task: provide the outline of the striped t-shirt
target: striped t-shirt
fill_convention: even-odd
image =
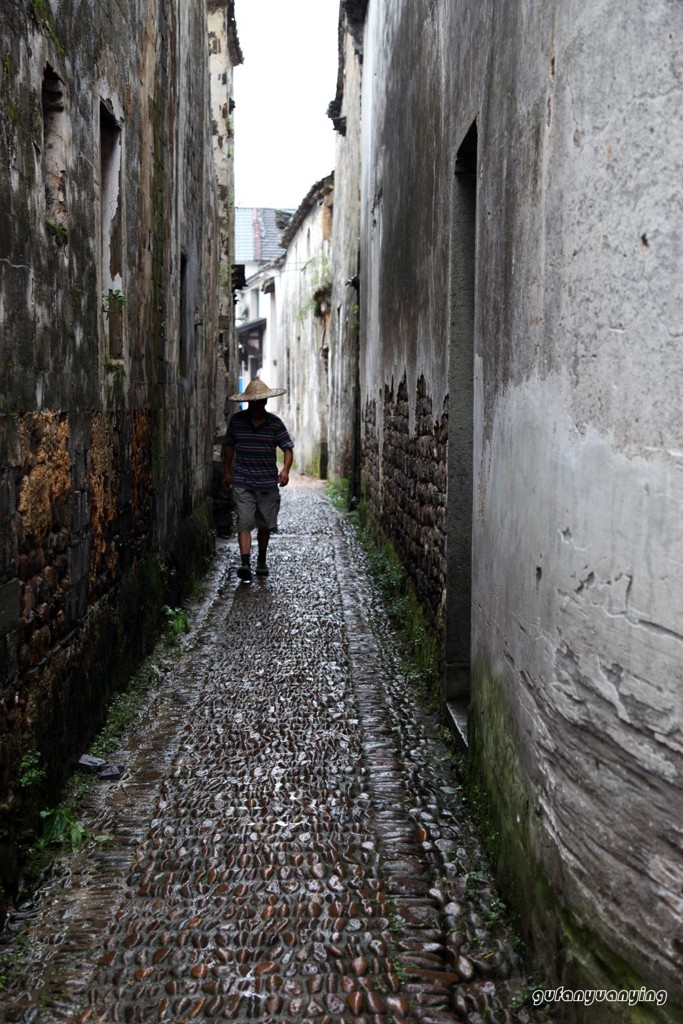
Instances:
[[[275,415],[265,411],[265,421],[256,426],[252,422],[248,410],[241,410],[233,415],[230,419],[225,437],[225,444],[236,448],[233,464],[233,486],[255,491],[268,491],[278,487],[278,470],[276,452],[278,447],[284,451],[295,447],[282,420]]]

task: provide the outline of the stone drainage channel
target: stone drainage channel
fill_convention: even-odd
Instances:
[[[192,610],[192,629],[177,657],[168,659],[142,720],[131,733],[123,779],[98,785],[86,796],[81,817],[89,832],[110,837],[60,861],[49,881],[10,923],[14,964],[0,998],[0,1020],[26,1023],[238,1020],[336,1022],[541,1022],[549,1019],[545,1011],[519,1005],[530,988],[473,825],[464,806],[449,748],[438,738],[438,723],[422,710],[402,677],[392,638],[348,524],[327,502],[319,485],[299,483],[284,494],[280,533],[271,540],[271,575],[245,586],[237,582],[235,542],[221,542],[204,602]]]

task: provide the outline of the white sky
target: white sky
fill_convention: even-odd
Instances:
[[[235,0],[235,14],[238,36],[245,61],[234,70],[234,100],[236,205],[296,209],[313,184],[330,173],[334,167],[335,134],[332,122],[326,115],[328,105],[335,95],[337,74],[337,30],[339,0]]]

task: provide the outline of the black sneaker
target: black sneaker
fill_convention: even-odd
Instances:
[[[269,569],[267,565],[266,560],[259,558],[257,562],[256,571],[256,575],[261,576],[265,576],[269,575]]]
[[[252,580],[252,573],[251,569],[249,565],[241,565],[237,570],[237,575],[240,580],[244,583],[250,583]]]

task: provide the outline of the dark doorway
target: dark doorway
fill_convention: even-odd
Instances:
[[[468,131],[457,153],[453,183],[451,254],[449,366],[449,422],[447,518],[447,596],[445,662],[445,697],[449,704],[464,704],[468,701],[470,688],[473,469],[473,439],[476,233],[477,155],[477,128],[475,122]]]

